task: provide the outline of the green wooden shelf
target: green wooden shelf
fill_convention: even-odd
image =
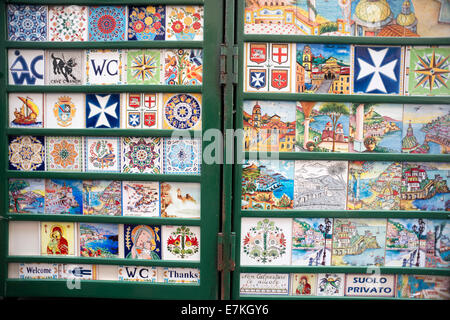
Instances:
[[[202,93],[202,86],[169,85],[125,85],[84,85],[62,86],[38,85],[31,86],[23,85],[6,85],[6,92],[46,93],[62,93],[66,92],[75,93],[121,93],[126,92],[159,93]]]

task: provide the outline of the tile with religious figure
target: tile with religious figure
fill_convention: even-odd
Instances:
[[[69,222],[47,222],[40,222],[40,235],[41,251],[41,255],[75,255],[75,223]]]
[[[62,137],[46,136],[46,169],[49,171],[75,171],[79,172],[83,171],[83,157],[84,153],[83,144],[83,137]]]
[[[128,40],[152,41],[153,40],[165,40],[165,35],[166,7],[161,5],[157,6],[128,6]]]
[[[85,172],[120,172],[121,168],[121,143],[120,138],[112,137],[85,137]]]
[[[200,227],[196,226],[174,226],[164,225],[162,228],[162,259],[165,260],[200,261]]]
[[[161,217],[186,218],[200,218],[201,194],[200,183],[178,182],[160,182],[160,203]]]
[[[45,97],[45,127],[54,129],[73,128],[86,128],[85,113],[85,95],[81,93],[47,93]]]
[[[317,274],[291,274],[291,294],[294,296],[315,296],[317,287]]]
[[[45,71],[45,57],[44,50],[13,49],[8,49],[8,83],[11,85],[44,85],[45,81],[44,77]]]
[[[49,41],[63,42],[78,41],[88,41],[88,6],[66,5],[68,6],[49,6]]]
[[[125,41],[127,32],[126,28],[127,24],[127,6],[89,6],[88,21],[88,37],[89,41]]]
[[[47,29],[48,17],[48,13],[47,6],[20,4],[7,4],[7,25],[8,39],[12,41],[47,41],[48,39]]]
[[[147,225],[143,225],[123,224],[124,240],[124,257],[127,259],[161,260],[161,226]]]
[[[40,93],[9,93],[8,98],[9,120],[9,127],[26,128],[41,128],[45,125],[43,124],[44,102],[44,94]]]
[[[8,170],[25,171],[45,171],[45,136],[8,136],[9,148],[8,155],[9,163]]]

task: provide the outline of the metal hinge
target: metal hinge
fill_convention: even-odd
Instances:
[[[231,53],[227,44],[221,44],[220,67],[220,83],[224,85],[228,84],[228,81],[231,81],[231,84],[237,84],[238,80],[238,54],[239,50],[237,46],[231,47]],[[231,69],[232,70],[228,71],[228,61],[231,60]],[[231,76],[229,79],[228,76],[231,72]]]
[[[231,231],[229,238],[226,240],[223,233],[218,233],[218,250],[217,271],[234,271],[235,267],[235,233]]]

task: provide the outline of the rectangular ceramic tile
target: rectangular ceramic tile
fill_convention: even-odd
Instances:
[[[193,268],[181,268],[163,267],[163,278],[162,282],[167,283],[183,283],[200,284],[200,270]]]
[[[161,217],[188,218],[200,218],[201,193],[200,183],[167,182],[161,182],[160,187],[160,199]]]
[[[349,161],[348,191],[347,206],[347,210],[399,210],[400,206],[400,196],[402,164],[397,162],[377,161]]]
[[[331,265],[336,266],[370,266],[379,267],[384,265],[385,260],[386,219],[334,219],[332,256]]]
[[[331,252],[333,224],[332,219],[324,218],[293,218],[292,243],[292,265],[315,266],[329,266],[331,261]]]
[[[401,193],[400,210],[407,210],[440,211],[447,211],[449,205],[446,198],[449,193],[449,180],[450,164],[446,163],[420,162],[403,162]]]
[[[83,214],[83,188],[81,180],[69,180],[49,179],[45,179],[45,214],[75,214],[79,215]]]
[[[241,233],[240,238],[241,248],[240,257],[241,265],[291,265],[292,229],[292,219],[274,218],[242,218],[241,223]]]
[[[340,274],[327,273],[317,274],[317,293],[316,291],[317,296],[325,296],[329,297],[338,296],[344,296],[345,279],[346,275],[342,273]]]
[[[329,152],[348,152],[350,130],[349,121],[351,105],[347,103],[321,102],[300,102],[297,104],[296,119],[297,123],[296,130],[296,151]]]
[[[350,126],[352,130],[351,138],[349,146],[349,152],[370,152],[393,153],[401,153],[401,139],[403,124],[403,105],[399,104],[388,104],[368,103],[364,104],[352,104],[352,113],[350,117]]]
[[[387,223],[386,240],[386,251],[385,266],[398,267],[423,267],[425,263],[426,232],[426,221],[422,219],[388,219]]]
[[[294,191],[294,208],[300,210],[345,210],[346,206],[348,167],[348,161],[329,161],[307,160],[295,160]]]
[[[118,266],[118,280],[123,281],[128,281],[149,282],[157,282],[157,267],[135,266]]]
[[[161,226],[145,225],[137,225],[123,224],[124,240],[124,257],[127,259],[161,260],[161,244],[162,246],[161,237]]]
[[[200,174],[202,157],[201,152],[201,141],[197,139],[169,138],[165,138],[163,142],[164,156],[163,161],[163,170],[164,174]]]
[[[295,92],[304,93],[317,93],[350,94],[350,78],[351,72],[350,45],[342,44],[306,44],[296,43],[296,57],[295,69]]]
[[[172,85],[201,85],[203,76],[203,51],[200,49],[171,49],[164,51],[164,73],[162,81],[163,84]]]
[[[88,41],[88,7],[86,6],[69,5],[67,6],[49,6],[49,25],[48,29],[49,35],[49,41]]]
[[[125,41],[127,32],[126,28],[127,24],[127,6],[89,6],[88,21],[88,37],[89,41]]]
[[[245,101],[243,107],[244,151],[268,151],[266,152],[276,151],[283,152],[294,151],[296,119],[296,102],[269,101]]]
[[[395,297],[395,275],[378,275],[356,274],[346,274],[345,292],[345,296],[362,297]]]
[[[441,154],[448,153],[450,148],[450,135],[449,131],[450,121],[450,105],[404,105],[403,127],[402,140],[402,153],[433,154]]]
[[[159,182],[141,181],[143,182],[122,181],[122,188],[123,210],[123,216],[131,216],[154,217],[159,217],[160,197]]]
[[[48,15],[47,6],[31,5],[19,5],[9,4],[7,7],[7,21],[8,39],[14,41],[47,41],[48,37],[47,31]]]
[[[256,209],[265,210],[292,209],[294,196],[294,161],[288,160],[246,160],[243,165],[242,174],[242,184],[241,209]]]
[[[118,242],[118,224],[94,223],[79,223],[79,234],[80,252],[80,256],[85,257],[117,258],[119,253]]]
[[[240,273],[240,278],[239,291],[240,295],[289,295],[290,291],[290,274],[265,273]]]
[[[128,40],[152,41],[153,40],[165,40],[166,26],[166,7],[161,5],[157,6],[128,6]]]
[[[45,85],[45,80],[44,78],[45,70],[44,50],[11,49],[8,49],[8,83],[11,85]]]
[[[121,172],[126,173],[149,173],[158,174],[162,172],[161,166],[162,156],[162,140],[158,137],[124,137],[122,140],[122,166]]]
[[[74,171],[79,172],[83,171],[83,155],[84,157],[83,141],[83,137],[57,137],[45,136],[46,146],[46,171]]]
[[[291,295],[296,296],[315,296],[317,287],[317,274],[291,274]]]
[[[163,115],[163,129],[188,130],[201,130],[202,126],[202,96],[199,94],[189,94],[185,93],[181,94],[169,94],[165,93],[162,98],[163,99],[162,103],[163,107],[162,111]]]
[[[75,223],[61,222],[40,222],[40,235],[41,251],[41,255],[75,255]]]
[[[202,41],[203,39],[204,10],[203,6],[166,6],[166,40],[170,40],[181,41],[185,40],[189,41]]]
[[[86,128],[85,111],[85,95],[81,93],[47,93],[45,97],[45,127],[54,129],[73,128]]]
[[[9,93],[8,98],[9,120],[9,127],[26,128],[35,128],[33,127],[41,128],[43,127],[44,99],[44,94],[40,93]]]
[[[103,85],[124,84],[125,78],[123,68],[123,60],[125,56],[125,52],[121,49],[89,49],[85,51],[86,63],[85,85]]]
[[[83,74],[85,69],[84,60],[84,52],[81,50],[50,50],[46,52],[46,77],[47,75],[46,84],[51,85],[83,85]]]
[[[9,195],[9,212],[14,213],[37,213],[42,214],[44,213],[45,191],[45,183],[44,179],[9,179],[8,187]]]
[[[354,45],[352,49],[353,79],[352,77],[353,87],[353,93],[370,94],[386,94],[401,95],[403,91],[403,63],[404,58],[403,47],[397,46],[364,46]]]
[[[19,263],[19,279],[58,279],[58,264],[44,263]]]
[[[58,279],[65,279],[72,280],[76,279],[81,280],[97,280],[97,269],[96,265],[78,264],[59,264],[59,274]]]
[[[161,122],[160,113],[161,109],[160,94],[152,93],[128,93],[124,95],[124,106],[122,109],[122,128],[139,129],[141,128],[146,129],[159,129],[161,126]]]
[[[84,145],[85,147],[85,172],[120,172],[121,168],[121,142],[120,138],[112,137],[85,137]]]
[[[127,84],[136,84],[149,85],[160,84],[161,78],[161,70],[162,54],[161,50],[139,49],[141,50],[128,50],[127,55]]]
[[[200,261],[200,227],[194,226],[170,226],[166,225],[162,227],[162,260],[167,260]]]
[[[296,12],[295,1],[289,0],[291,1],[273,1],[270,3],[266,1],[245,1],[244,33],[247,34],[271,34],[296,35],[298,30],[294,22],[296,19]]]
[[[113,93],[111,94],[86,94],[86,128],[120,128],[121,102],[120,93]]]
[[[97,215],[120,216],[122,215],[122,190],[120,181],[109,181],[99,180],[95,181],[91,180],[85,180],[83,183],[83,215]]]
[[[399,298],[419,299],[442,300],[450,300],[450,278],[445,276],[423,275],[404,275],[397,275],[396,292],[396,297]]]
[[[427,230],[426,233],[426,251],[425,268],[449,268],[450,262],[447,257],[448,255],[448,249],[450,245],[450,223],[446,220],[431,220],[427,220],[426,223]]]
[[[9,146],[8,157],[8,169],[18,171],[45,171],[45,136],[9,136],[8,139]]]
[[[438,47],[406,47],[406,55],[405,59],[406,63],[405,78],[405,95],[424,96],[446,96],[450,95],[450,90],[448,86],[449,82],[450,64],[448,60],[450,53],[450,46],[440,46]]]

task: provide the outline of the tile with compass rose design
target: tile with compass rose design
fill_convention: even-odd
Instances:
[[[161,66],[161,50],[129,50],[127,53],[127,84],[141,84],[145,85],[160,84]]]
[[[406,64],[405,79],[405,95],[418,95],[437,96],[450,95],[450,59],[450,47],[445,46],[431,48],[429,47],[407,47],[405,55]]]

